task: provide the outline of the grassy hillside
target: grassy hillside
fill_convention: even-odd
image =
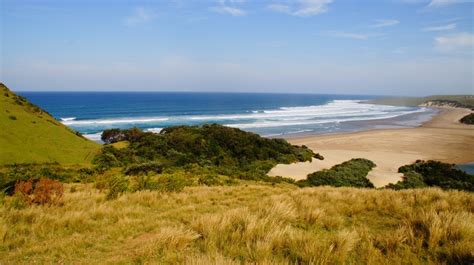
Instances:
[[[36,106],[30,103],[25,99],[12,93],[4,84],[0,84],[0,164],[29,163],[58,162],[64,164],[80,164],[89,163],[95,154],[101,147],[97,144],[77,135],[71,130],[57,121],[50,115]]]
[[[392,105],[413,106],[417,106],[426,102],[431,101],[448,101],[457,102],[467,107],[474,108],[474,95],[433,95],[435,96],[421,97],[391,97],[376,99],[371,101],[371,103],[380,104]]]
[[[285,184],[269,185],[245,181],[236,186],[188,187],[179,193],[166,193],[154,191],[142,191],[124,194],[116,200],[106,200],[106,192],[94,188],[89,184],[66,184],[63,204],[59,206],[33,206],[22,208],[15,207],[15,197],[5,197],[0,203],[0,264],[30,263],[99,264],[307,264],[471,264],[474,260],[474,197],[471,193],[455,191],[444,191],[434,188],[403,191],[321,187],[300,189],[293,185]]]

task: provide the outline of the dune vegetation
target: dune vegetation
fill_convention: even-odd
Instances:
[[[413,106],[417,106],[422,104],[426,104],[438,106],[447,106],[474,109],[474,95],[432,95],[434,96],[422,97],[387,97],[375,99],[370,101],[371,103],[376,104],[392,105]]]
[[[90,184],[66,184],[63,200],[60,205],[45,206],[35,205],[25,207],[17,204],[14,197],[2,197],[0,208],[0,264],[25,263],[127,264],[132,263],[239,264],[246,263],[269,264],[424,264],[428,263],[449,264],[471,264],[474,260],[474,195],[459,191],[444,191],[432,188],[400,191],[348,188],[317,187],[300,189],[293,185],[284,183],[275,185],[245,181],[232,186],[187,187],[181,192],[160,192],[147,190],[124,194],[116,200],[106,200],[107,192],[95,188]]]
[[[308,175],[306,180],[301,180],[297,182],[298,185],[303,187],[308,186],[322,186],[345,187],[374,188],[374,185],[367,178],[368,173],[376,166],[372,161],[360,158],[355,158],[337,165],[336,165],[329,169],[325,169],[309,174]]]
[[[57,121],[45,111],[27,101],[26,99],[13,93],[4,85],[0,82],[0,165],[18,163],[44,163],[57,162],[63,164],[89,164],[94,156],[100,149],[100,145],[86,139]]]
[[[467,115],[462,118],[461,118],[460,122],[464,124],[468,124],[470,125],[474,124],[474,113],[471,113]]]

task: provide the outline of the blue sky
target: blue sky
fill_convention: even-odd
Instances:
[[[0,80],[15,90],[44,90],[85,91],[109,90],[148,91],[215,91],[282,92],[397,95],[474,94],[474,66],[473,1],[443,0],[293,0],[272,0],[124,1],[42,1],[0,0],[1,4],[1,58]]]

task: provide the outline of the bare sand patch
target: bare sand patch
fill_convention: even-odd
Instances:
[[[401,179],[402,175],[397,172],[399,167],[413,162],[419,159],[431,159],[449,163],[465,163],[474,161],[474,125],[459,124],[458,120],[472,111],[467,109],[451,108],[441,108],[439,114],[418,128],[373,130],[361,132],[340,134],[307,136],[288,139],[291,144],[304,145],[321,154],[326,158],[322,161],[314,159],[313,162],[296,163],[288,165],[279,164],[269,172],[269,176],[282,176],[297,179],[305,179],[307,174],[330,167],[353,158],[365,158],[373,161],[378,166],[369,173],[368,177],[376,187],[382,187],[390,183],[394,183]]]

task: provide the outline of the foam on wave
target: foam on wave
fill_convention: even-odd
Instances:
[[[77,120],[70,118],[63,118],[62,121],[65,125],[81,128],[93,127],[95,129],[102,129],[114,127],[125,127],[140,126],[147,127],[158,126],[155,128],[149,128],[144,130],[158,133],[162,127],[174,125],[211,123],[215,122],[242,129],[263,128],[269,128],[289,126],[299,126],[332,123],[338,123],[350,121],[358,121],[384,119],[392,118],[408,114],[427,111],[427,108],[415,108],[407,107],[370,104],[361,100],[335,100],[323,105],[292,107],[283,107],[272,110],[255,110],[240,114],[193,115],[158,117],[125,118],[109,119],[85,120]]]

